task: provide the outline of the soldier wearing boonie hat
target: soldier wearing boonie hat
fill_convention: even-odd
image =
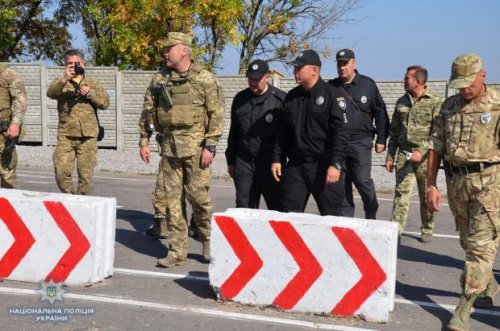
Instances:
[[[469,330],[471,309],[473,305],[477,307],[490,308],[494,305],[494,299],[500,288],[491,270],[497,254],[500,238],[500,221],[498,197],[500,193],[500,93],[484,84],[486,74],[483,68],[481,58],[475,54],[464,54],[454,60],[451,69],[450,86],[459,89],[459,93],[446,99],[433,125],[433,130],[429,139],[428,178],[427,177],[428,204],[431,209],[438,212],[441,202],[441,195],[436,186],[436,176],[443,157],[448,171],[446,173],[449,190],[453,194],[449,201],[450,208],[454,211],[456,227],[460,235],[460,243],[466,252],[465,265],[461,278],[461,294],[460,301],[447,328],[451,330]]]

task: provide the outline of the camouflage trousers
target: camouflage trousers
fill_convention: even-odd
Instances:
[[[168,225],[168,218],[166,217],[167,211],[167,203],[165,183],[164,179],[163,170],[163,157],[160,161],[158,175],[157,173],[156,184],[155,189],[152,194],[152,202],[154,210],[154,220],[161,220],[166,219]],[[183,215],[186,220],[187,218],[186,206],[185,197],[185,190],[182,191],[181,206]]]
[[[456,226],[460,233],[461,244],[465,244],[465,265],[462,275],[463,293],[467,296],[482,293],[486,288],[496,256],[500,240],[500,199],[500,166],[496,165],[481,172],[464,175],[456,174],[449,180],[448,185],[451,189],[447,193],[451,209],[456,219]]]
[[[18,159],[15,144],[9,151],[5,151],[5,146],[8,141],[4,134],[0,134],[0,187],[5,188],[15,188],[17,183],[16,170]]]
[[[403,232],[407,222],[409,209],[409,203],[410,197],[415,181],[417,182],[418,191],[420,203],[421,231],[422,234],[433,234],[434,226],[434,215],[431,209],[427,205],[427,195],[426,191],[427,183],[427,157],[423,158],[420,163],[416,164],[411,163],[405,159],[404,153],[398,153],[396,161],[396,176],[395,195],[393,203],[392,217],[392,221],[399,223],[399,234]]]
[[[185,188],[186,198],[192,207],[195,224],[198,230],[199,236],[201,241],[208,241],[210,237],[211,226],[210,222],[213,209],[211,198],[208,192],[211,178],[211,168],[203,169],[200,168],[200,155],[196,155],[191,157],[181,158],[168,157],[163,155],[163,174],[166,185],[165,184],[168,210],[167,208],[167,217],[169,224],[169,255],[182,260],[187,259],[188,247],[188,230],[186,220],[182,210],[183,191]]]
[[[94,137],[67,137],[63,135],[58,135],[58,142],[53,157],[53,159],[56,181],[59,188],[63,193],[70,193],[84,195],[90,195],[93,190],[93,176],[95,167],[97,164],[97,139]],[[75,164],[75,159],[78,176],[78,185],[75,191],[72,180],[72,174]]]

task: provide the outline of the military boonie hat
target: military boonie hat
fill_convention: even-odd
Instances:
[[[471,86],[475,79],[478,72],[479,72],[483,69],[482,60],[478,55],[474,54],[466,54],[458,56],[453,62],[451,69],[450,84],[449,82],[450,87],[458,89],[467,87]]]
[[[355,58],[355,55],[353,51],[349,49],[340,49],[336,54],[336,61],[348,61]]]
[[[321,67],[322,64],[319,56],[317,52],[313,50],[305,50],[301,52],[300,52],[296,59],[289,63],[293,66],[296,67],[301,67],[305,65],[315,65]]]
[[[189,34],[184,33],[180,32],[169,32],[166,39],[162,39],[158,42],[163,46],[168,47],[173,46],[178,44],[182,44],[191,47],[192,45],[193,38],[194,37]]]
[[[268,65],[265,61],[258,59],[250,63],[246,73],[246,77],[247,77],[260,80],[263,76],[269,72],[269,67]]]

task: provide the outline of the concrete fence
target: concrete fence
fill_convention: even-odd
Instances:
[[[138,133],[137,124],[141,113],[144,94],[154,71],[120,71],[115,67],[86,67],[86,77],[94,77],[100,80],[110,95],[110,107],[104,111],[99,111],[100,124],[105,127],[106,133],[104,140],[99,143],[100,147],[111,148],[120,150],[138,147]],[[52,80],[63,75],[64,67],[49,67],[38,64],[13,63],[9,65],[20,74],[27,88],[28,98],[28,111],[26,116],[27,132],[24,141],[28,143],[51,146],[56,145],[58,116],[56,106],[56,101],[46,97],[46,91]],[[219,151],[225,151],[230,122],[230,109],[233,98],[237,92],[247,87],[246,79],[243,75],[226,76],[222,75],[218,77],[224,91],[226,107],[226,124],[218,147]],[[390,115],[392,115],[395,103],[404,92],[401,79],[391,81],[377,81],[378,86],[385,101]],[[445,97],[456,92],[449,89],[446,80],[434,80],[428,82],[428,86],[437,94]],[[272,80],[273,85],[278,86],[286,92],[296,86],[294,79],[289,77],[283,78],[275,76]],[[374,155],[374,164],[383,164],[386,155]],[[489,84],[496,88],[500,88],[500,83]],[[331,77],[323,77],[327,80]]]

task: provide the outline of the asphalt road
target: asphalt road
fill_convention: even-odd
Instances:
[[[410,218],[398,252],[395,308],[388,323],[382,324],[367,322],[356,318],[344,319],[306,314],[287,313],[273,308],[252,307],[216,300],[208,282],[208,265],[201,263],[201,244],[191,239],[188,265],[171,269],[155,268],[156,259],[166,254],[166,240],[156,240],[144,235],[152,220],[151,194],[155,181],[154,176],[113,173],[97,173],[95,179],[95,196],[116,197],[118,206],[117,212],[114,275],[100,283],[88,287],[68,286],[62,302],[58,301],[51,305],[47,302],[41,302],[41,297],[36,291],[41,284],[7,281],[0,282],[0,329],[5,330],[197,330],[299,330],[318,329],[341,330],[441,330],[446,326],[459,299],[459,279],[463,264],[464,254],[459,245],[451,214],[447,206],[437,215],[434,241],[427,244],[419,242],[419,211],[418,197],[412,197]],[[58,192],[51,169],[20,168],[18,172],[19,189],[48,192]],[[234,206],[235,195],[232,182],[214,181],[211,190],[215,211],[219,212]],[[500,306],[489,310],[478,310],[473,313],[472,330],[496,330],[500,328]],[[21,308],[61,308],[73,312],[62,322],[36,320],[34,314],[19,314]],[[379,199],[379,219],[388,219],[392,206],[392,195],[381,195]],[[500,281],[500,265],[498,257],[494,266],[495,277]],[[312,198],[305,212],[318,213]]]

